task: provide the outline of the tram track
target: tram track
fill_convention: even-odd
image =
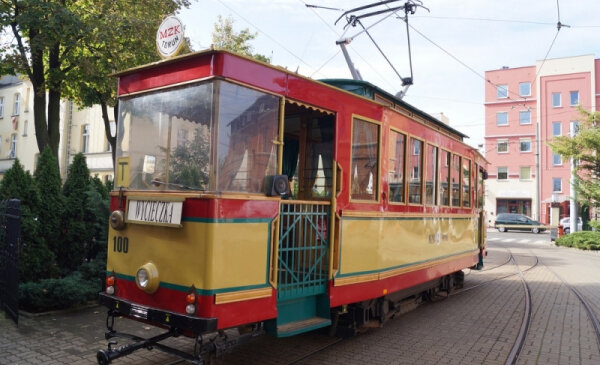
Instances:
[[[502,278],[505,278],[516,275],[520,276],[524,291],[525,299],[525,308],[521,325],[513,346],[505,362],[505,365],[513,365],[517,364],[521,352],[524,346],[532,320],[532,294],[526,279],[524,273],[532,269],[540,264],[556,277],[561,283],[575,295],[585,310],[588,317],[592,324],[593,330],[596,336],[598,347],[600,350],[600,322],[588,300],[573,286],[571,285],[555,271],[552,268],[545,264],[530,249],[531,255],[526,256],[522,255],[514,255],[508,247],[503,247],[509,252],[510,258],[518,272],[512,275],[508,275]],[[534,265],[522,271],[514,256],[535,257],[536,261]],[[492,281],[502,279],[498,278]],[[481,285],[491,282],[489,281]]]

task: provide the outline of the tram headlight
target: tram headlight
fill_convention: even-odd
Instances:
[[[125,228],[125,216],[123,211],[119,210],[116,210],[111,213],[109,221],[112,228],[116,230],[121,230]]]
[[[155,292],[158,288],[159,284],[159,278],[158,271],[155,265],[151,262],[143,265],[139,268],[136,274],[136,283],[139,288],[144,291],[150,294]]]

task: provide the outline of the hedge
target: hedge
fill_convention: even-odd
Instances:
[[[556,245],[559,246],[572,247],[585,250],[600,250],[600,232],[592,231],[582,231],[580,232],[575,232],[561,237],[556,241]]]

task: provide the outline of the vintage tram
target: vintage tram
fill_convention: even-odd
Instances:
[[[119,113],[115,189],[111,194],[106,287],[98,299],[108,310],[106,338],[125,337],[133,340],[126,345],[98,351],[98,361],[104,364],[141,348],[157,348],[197,362],[218,340],[202,341],[203,335],[241,328],[239,340],[263,331],[281,338],[328,326],[332,334],[347,336],[366,326],[377,325],[428,297],[447,292],[463,282],[462,269],[481,265],[485,246],[485,221],[482,210],[486,160],[463,141],[465,135],[366,81],[336,79],[316,81],[282,69],[222,50],[206,50],[118,73]],[[166,328],[165,334],[144,339],[115,331],[114,317],[123,316]],[[182,334],[197,339],[193,355],[159,343],[165,338]]]

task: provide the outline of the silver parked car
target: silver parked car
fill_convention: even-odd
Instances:
[[[566,217],[561,219],[560,220],[560,225],[562,225],[564,230],[565,235],[570,233],[570,217]],[[578,217],[577,230],[578,231],[582,231],[582,227],[583,225],[581,217]]]

